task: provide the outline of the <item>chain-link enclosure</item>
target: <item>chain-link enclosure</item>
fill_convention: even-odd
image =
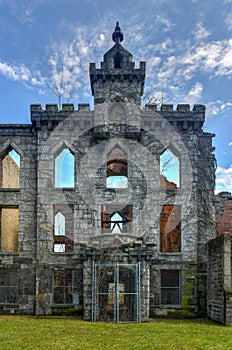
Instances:
[[[140,321],[140,263],[134,264],[103,264],[93,263],[93,296],[92,319],[93,321],[116,322],[136,322]]]

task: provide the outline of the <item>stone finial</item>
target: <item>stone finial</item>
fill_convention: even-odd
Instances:
[[[119,25],[119,23],[117,20],[116,25],[116,26],[114,31],[112,35],[112,40],[117,44],[119,44],[122,40],[123,42],[123,34]]]

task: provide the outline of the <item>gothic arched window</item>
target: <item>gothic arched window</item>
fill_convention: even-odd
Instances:
[[[176,188],[180,186],[180,163],[179,158],[169,149],[167,149],[161,154],[160,159],[160,186],[164,188]]]
[[[74,156],[69,149],[65,148],[56,156],[55,161],[55,187],[58,188],[73,188],[74,186]]]
[[[106,187],[109,188],[127,188],[128,186],[128,180],[127,157],[125,153],[119,146],[115,146],[109,154],[108,153],[107,160],[107,170]]]
[[[0,175],[1,173],[0,180],[1,188],[18,188],[20,187],[19,183],[20,177],[20,155],[12,148],[10,148],[0,159]]]
[[[54,231],[55,236],[65,236],[65,216],[60,212],[58,212],[55,216],[55,233]]]
[[[121,233],[123,228],[122,227],[123,220],[122,216],[118,213],[117,212],[115,213],[111,216],[111,232],[114,233]]]

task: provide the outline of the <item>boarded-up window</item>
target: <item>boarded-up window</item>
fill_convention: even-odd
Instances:
[[[18,250],[18,222],[19,212],[18,208],[12,207],[3,207],[1,208],[0,209],[0,235],[1,251],[4,252],[17,252]]]
[[[163,252],[180,252],[181,250],[181,210],[180,206],[167,205],[163,205],[162,211],[160,219],[160,251]]]
[[[180,271],[178,270],[161,270],[161,305],[180,305]]]

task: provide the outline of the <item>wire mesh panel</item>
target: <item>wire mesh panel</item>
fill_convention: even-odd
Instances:
[[[72,270],[56,270],[58,271],[54,271],[54,303],[57,304],[71,304],[72,302],[73,287],[72,284]]]
[[[180,303],[180,271],[178,270],[161,270],[161,304],[164,305],[179,305]]]
[[[18,293],[18,286],[0,286],[0,304],[7,304],[18,303],[19,298]]]
[[[16,270],[0,269],[0,304],[10,304],[17,303],[19,302],[18,287],[17,272]]]
[[[139,280],[140,282],[139,264],[94,264],[94,279],[93,284],[94,288],[93,299],[93,321],[116,322],[135,322],[139,321]]]

